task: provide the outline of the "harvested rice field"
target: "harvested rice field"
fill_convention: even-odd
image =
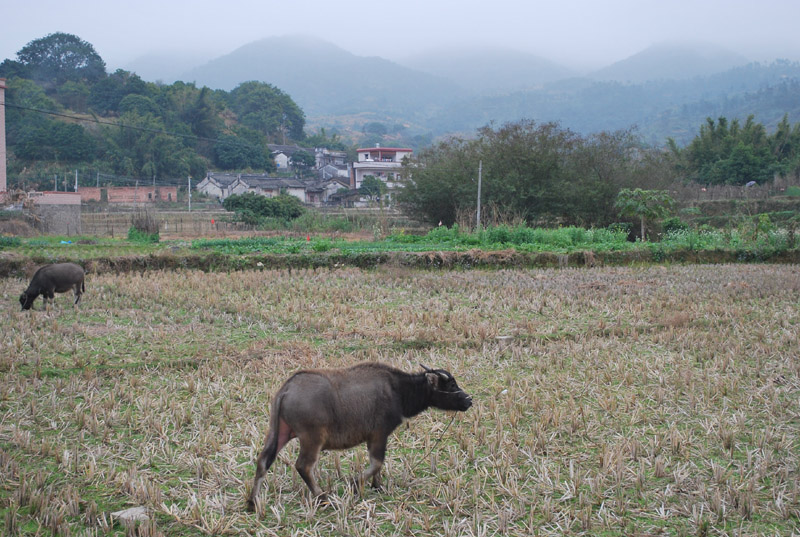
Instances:
[[[21,312],[16,298],[28,283],[20,278],[0,278],[0,372],[0,535],[141,536],[234,535],[266,536],[389,535],[489,536],[494,535],[791,535],[799,530],[800,504],[800,267],[762,264],[441,271],[400,268],[312,270],[166,271],[89,274],[81,306],[73,309],[69,295],[58,295],[52,309]],[[465,414],[428,410],[397,429],[390,440],[381,489],[352,490],[349,478],[368,464],[366,447],[323,454],[317,467],[319,485],[328,492],[329,504],[314,502],[294,468],[298,442],[290,441],[268,473],[254,513],[244,511],[257,457],[267,432],[270,399],[285,379],[300,368],[345,366],[364,361],[382,361],[407,371],[420,371],[420,364],[450,370],[475,403]],[[142,506],[147,520],[127,523],[111,513]]]

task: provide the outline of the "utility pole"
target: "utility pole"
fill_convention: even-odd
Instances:
[[[188,210],[190,213],[191,209],[191,176],[188,176]]]
[[[97,171],[96,174],[96,185],[98,189],[99,187],[99,171]]]
[[[75,192],[78,192],[78,171],[76,168],[75,173]]]
[[[5,117],[5,91],[7,87],[5,78],[0,78],[0,196],[7,191],[7,155],[6,140]]]
[[[479,162],[478,186],[477,203],[477,216],[476,229],[481,229],[481,194],[482,172],[482,159]]]

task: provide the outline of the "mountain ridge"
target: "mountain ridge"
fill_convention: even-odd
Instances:
[[[450,133],[469,133],[486,124],[518,120],[554,121],[583,134],[638,126],[651,143],[662,143],[669,135],[684,140],[693,134],[687,125],[694,121],[697,129],[705,118],[699,114],[730,109],[725,103],[736,99],[740,104],[753,102],[744,96],[787,80],[800,79],[798,63],[742,64],[744,57],[718,47],[701,43],[660,43],[586,76],[580,76],[555,63],[535,55],[503,50],[465,51],[449,52],[441,50],[395,62],[375,56],[358,56],[324,40],[297,35],[257,40],[186,72],[183,79],[214,88],[231,89],[243,81],[254,80],[270,83],[289,94],[305,112],[309,125],[358,137],[360,126],[374,121],[403,126],[406,135],[439,136]],[[761,102],[759,110],[772,109],[771,116],[781,113],[781,107],[797,122],[793,108]],[[520,69],[519,78],[513,77],[515,67]],[[773,98],[762,92],[761,100]],[[624,75],[627,81],[614,80]]]

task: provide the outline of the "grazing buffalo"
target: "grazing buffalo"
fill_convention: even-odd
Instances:
[[[362,482],[372,477],[372,486],[380,488],[379,473],[383,464],[389,435],[404,421],[431,407],[447,410],[466,411],[472,404],[472,398],[460,388],[450,373],[440,369],[433,370],[423,366],[425,372],[407,373],[379,363],[363,363],[349,368],[324,370],[305,370],[296,373],[286,381],[274,397],[271,408],[270,424],[264,447],[256,462],[256,474],[247,505],[248,510],[254,510],[256,497],[265,474],[282,448],[291,439],[297,437],[300,443],[300,451],[295,467],[315,497],[324,497],[324,493],[314,480],[313,471],[321,450],[346,449],[366,442],[371,465],[358,477]]]
[[[74,304],[78,304],[85,289],[84,281],[85,275],[83,268],[73,263],[57,263],[43,266],[36,271],[28,287],[21,295],[19,299],[23,311],[30,309],[38,296],[42,294],[45,307],[49,298],[52,303],[55,293],[63,293],[71,290],[74,292],[75,300]]]

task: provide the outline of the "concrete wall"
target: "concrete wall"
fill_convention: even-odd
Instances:
[[[65,205],[43,204],[41,205],[36,205],[31,209],[31,213],[35,216],[36,222],[36,227],[42,232],[47,234],[64,235],[78,235],[82,234],[81,223],[81,205]]]

